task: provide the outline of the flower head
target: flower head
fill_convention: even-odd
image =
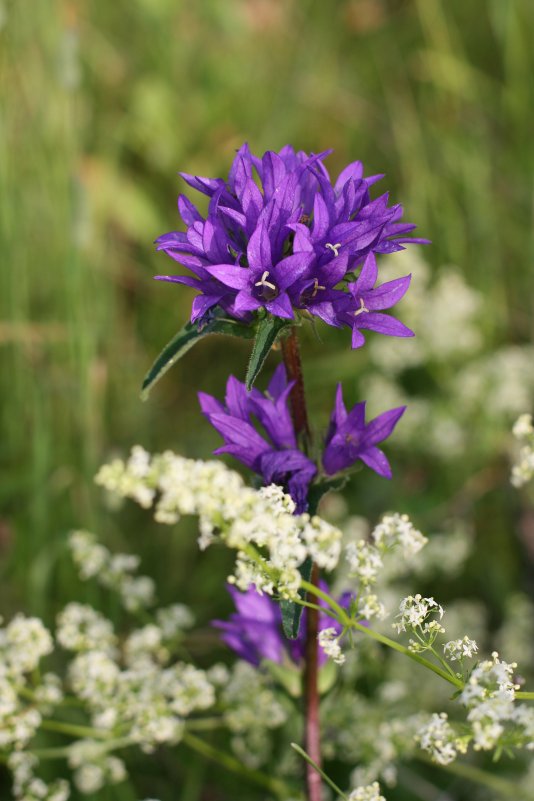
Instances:
[[[341,384],[338,384],[334,409],[332,414],[323,455],[323,464],[327,473],[331,475],[349,467],[359,460],[383,477],[391,478],[391,469],[386,455],[376,446],[391,434],[406,407],[401,407],[385,412],[366,424],[365,419],[365,402],[357,403],[348,413],[344,404]]]
[[[313,462],[298,449],[296,437],[288,405],[289,394],[293,385],[287,382],[285,368],[281,363],[276,370],[265,394],[255,389],[247,391],[245,385],[232,376],[228,379],[226,391],[225,404],[204,393],[199,393],[200,404],[204,414],[224,439],[225,444],[214,453],[229,453],[261,476],[266,484],[274,483],[287,487],[297,506],[297,512],[305,511],[308,487],[317,470]],[[256,419],[266,435],[259,434],[254,425]]]
[[[251,322],[257,310],[262,309],[277,317],[292,319],[295,313],[305,311],[336,327],[355,320],[361,301],[369,300],[371,315],[353,327],[355,332],[364,327],[397,336],[412,335],[400,322],[375,312],[393,305],[406,292],[408,279],[400,279],[373,290],[372,270],[368,266],[357,281],[345,287],[349,274],[375,253],[390,253],[403,249],[406,242],[426,243],[407,236],[416,226],[399,222],[403,212],[401,205],[389,206],[387,193],[371,201],[369,188],[383,176],[363,177],[363,165],[357,161],[348,165],[333,184],[323,161],[330,151],[308,155],[287,145],[278,152],[268,151],[260,158],[254,155],[246,143],[237,152],[226,181],[181,173],[182,178],[194,189],[210,198],[206,219],[187,197],[179,195],[178,209],[187,230],[168,233],[158,238],[157,247],[188,269],[193,275],[157,275],[157,279],[191,286],[200,292],[193,302],[191,321],[202,320],[216,305],[235,318]],[[363,337],[354,333],[355,346],[362,345]]]
[[[349,292],[341,294],[334,304],[337,322],[352,327],[352,348],[360,348],[365,342],[361,329],[372,330],[389,336],[406,337],[414,336],[413,332],[402,323],[394,317],[384,314],[382,310],[389,309],[402,298],[407,291],[410,283],[410,275],[376,286],[378,271],[375,255],[371,252],[367,257],[356,281],[347,285]]]

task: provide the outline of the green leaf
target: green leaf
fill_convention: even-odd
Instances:
[[[282,623],[285,636],[289,639],[296,639],[298,636],[302,614],[304,607],[299,604],[292,601],[282,600],[280,604],[282,615]],[[310,581],[312,566],[312,560],[308,557],[299,568],[302,578],[306,581]],[[298,592],[304,600],[306,596],[306,593],[302,590]]]
[[[143,381],[141,395],[142,400],[146,400],[152,388],[173,365],[198,341],[211,334],[224,334],[249,339],[255,337],[255,327],[224,317],[222,310],[218,310],[209,322],[202,324],[188,322],[171,340],[160,353],[147,373]]]
[[[251,389],[271,349],[277,338],[283,329],[292,325],[291,321],[269,316],[260,321],[253,347],[245,379],[247,390]]]
[[[345,477],[335,477],[331,478],[324,478],[311,485],[308,494],[308,510],[311,515],[316,514],[319,503],[322,497],[330,491],[338,491],[343,488],[347,480]],[[288,639],[296,639],[299,632],[301,618],[304,607],[292,601],[283,600],[280,603],[282,615],[282,621],[284,633]],[[299,569],[303,579],[309,582],[311,574],[312,562],[308,557]],[[301,597],[305,600],[307,595],[304,591],[300,591]]]
[[[299,668],[291,663],[290,665],[284,664],[279,664],[272,661],[263,659],[261,664],[262,668],[265,668],[272,676],[286,691],[292,698],[299,698],[302,694],[302,683],[301,672]]]

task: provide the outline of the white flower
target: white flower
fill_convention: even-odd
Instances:
[[[69,545],[73,559],[79,570],[81,578],[85,580],[98,575],[109,560],[110,556],[109,550],[97,542],[95,535],[87,531],[80,530],[71,532],[69,536]]]
[[[376,547],[366,542],[362,539],[355,543],[349,543],[346,548],[346,558],[349,564],[349,575],[357,577],[361,584],[366,585],[374,584],[377,579],[379,571],[383,568],[383,563],[379,552]]]
[[[452,640],[443,645],[445,657],[451,661],[459,661],[465,658],[472,658],[478,651],[478,647],[475,641],[464,635],[463,639]]]
[[[372,593],[368,593],[361,596],[358,601],[358,610],[359,616],[365,620],[376,618],[381,621],[387,617],[387,610],[383,603],[379,600],[377,595]]]
[[[222,698],[224,705],[224,719],[229,729],[235,733],[243,733],[259,727],[270,729],[278,728],[288,719],[288,712],[281,703],[279,699],[267,684],[267,677],[246,662],[238,661],[233,667],[230,679],[222,692]]]
[[[0,629],[0,655],[5,661],[8,673],[14,676],[19,677],[34,670],[38,665],[42,657],[51,653],[53,649],[53,641],[50,632],[46,629],[41,620],[35,617],[28,617],[19,613],[12,620],[5,629]]]
[[[108,699],[112,698],[118,682],[120,671],[118,666],[106,652],[94,650],[79,654],[71,663],[69,669],[70,682],[74,692],[82,699],[90,702],[98,699],[104,707]]]
[[[348,798],[348,801],[387,801],[380,793],[380,787],[377,781],[372,783],[373,784],[358,787],[351,792]]]
[[[331,572],[337,566],[340,556],[342,535],[340,530],[316,515],[311,518],[309,523],[305,524],[302,531],[302,537],[308,549],[308,554],[311,558],[319,567]]]
[[[534,428],[531,414],[522,414],[517,419],[513,427],[513,434],[516,439],[520,440],[524,440],[528,439],[534,435]]]
[[[168,661],[169,655],[168,651],[163,646],[163,632],[159,627],[153,624],[147,624],[147,625],[132,632],[125,641],[124,646],[124,651],[126,664],[130,666],[134,664],[138,661],[147,660],[154,661],[163,663]]]
[[[446,713],[436,714],[432,715],[429,721],[422,726],[417,733],[416,738],[420,744],[421,748],[429,753],[434,761],[442,765],[446,765],[455,760],[458,752],[458,747],[456,734],[448,722],[448,717]]]
[[[425,632],[435,630],[435,626],[430,627],[428,620],[429,616],[436,615],[441,619],[444,613],[443,609],[432,597],[428,598],[423,598],[419,593],[414,596],[408,596],[401,601],[399,608],[400,612],[397,616],[400,622],[393,624],[398,632],[414,631],[417,627]],[[442,627],[439,627],[439,632],[443,631]]]
[[[385,515],[382,520],[374,529],[371,536],[376,546],[382,551],[392,548],[396,546],[400,546],[406,558],[410,558],[419,552],[426,544],[428,540],[424,535],[413,526],[407,515],[395,513],[391,515]]]
[[[276,590],[282,598],[295,599],[300,585],[301,577],[298,569],[308,556],[326,570],[334,569],[339,559],[341,536],[339,530],[316,516],[295,515],[295,504],[289,495],[275,485],[256,490],[244,486],[242,478],[219,462],[186,459],[169,451],[152,457],[148,465],[146,454],[135,454],[126,462],[116,460],[99,471],[95,481],[119,497],[129,497],[145,505],[154,505],[156,521],[173,525],[182,515],[194,514],[199,517],[200,547],[205,548],[217,540],[238,552],[234,573],[228,580],[244,590],[253,582],[259,592],[271,594]],[[140,497],[140,482],[144,482],[153,500],[150,504]],[[103,583],[110,572],[105,565],[98,579]],[[123,590],[127,582],[126,577],[119,588]],[[265,560],[258,555],[266,552]]]
[[[511,482],[514,487],[519,488],[528,483],[534,475],[534,448],[530,445],[526,445],[521,448],[517,461],[512,468]]]
[[[330,627],[322,630],[318,633],[318,641],[319,645],[323,650],[325,654],[337,664],[342,665],[346,661],[346,657],[342,652],[339,642],[339,636],[334,627]]]
[[[189,608],[183,604],[176,603],[164,608],[161,608],[156,611],[156,618],[158,625],[161,629],[164,637],[167,641],[173,639],[177,636],[185,629],[191,628],[195,622],[193,614]]]
[[[58,641],[64,648],[74,651],[102,650],[112,652],[116,642],[116,638],[113,629],[112,623],[97,611],[88,605],[72,602],[67,605],[57,616],[56,625],[56,637]]]

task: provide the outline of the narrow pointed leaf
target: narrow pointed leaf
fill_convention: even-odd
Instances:
[[[188,322],[170,341],[161,352],[145,376],[142,386],[141,395],[142,400],[146,400],[152,388],[175,363],[192,347],[200,340],[211,334],[222,334],[249,339],[255,336],[255,326],[246,325],[222,316],[222,311],[210,321],[202,325],[197,322],[193,323]]]
[[[280,604],[282,615],[283,632],[289,640],[298,638],[301,619],[304,607],[292,601],[282,600]],[[309,508],[308,510],[311,515],[316,513],[321,498],[330,491],[338,491],[342,489],[346,483],[346,478],[342,477],[326,478],[311,485],[308,495]],[[310,580],[312,565],[311,559],[308,558],[299,568],[302,578],[307,581]],[[305,601],[307,595],[304,591],[300,591],[301,596]]]
[[[266,317],[259,323],[245,379],[247,390],[251,389],[272,347],[281,331],[285,328],[292,324],[289,321],[274,317]]]
[[[304,607],[292,601],[282,600],[280,604],[282,619],[283,630],[286,637],[293,640],[297,638],[298,636],[302,614]],[[306,581],[310,581],[312,566],[312,560],[308,557],[299,568],[302,578]],[[303,591],[299,591],[304,600],[307,593]]]

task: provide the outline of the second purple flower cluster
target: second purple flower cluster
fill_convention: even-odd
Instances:
[[[228,453],[260,475],[266,484],[275,483],[285,488],[295,501],[298,513],[306,510],[309,486],[318,472],[316,464],[299,449],[288,403],[293,383],[288,382],[284,365],[280,364],[275,371],[265,394],[254,388],[248,392],[245,385],[232,376],[228,379],[224,403],[205,393],[198,393],[202,411],[225,441],[214,453]],[[334,408],[332,412],[322,454],[322,465],[326,474],[331,476],[351,467],[359,460],[383,477],[391,478],[391,469],[387,458],[378,445],[390,435],[406,407],[400,407],[386,412],[365,423],[365,402],[357,403],[349,412],[344,405],[341,385],[338,384]]]

